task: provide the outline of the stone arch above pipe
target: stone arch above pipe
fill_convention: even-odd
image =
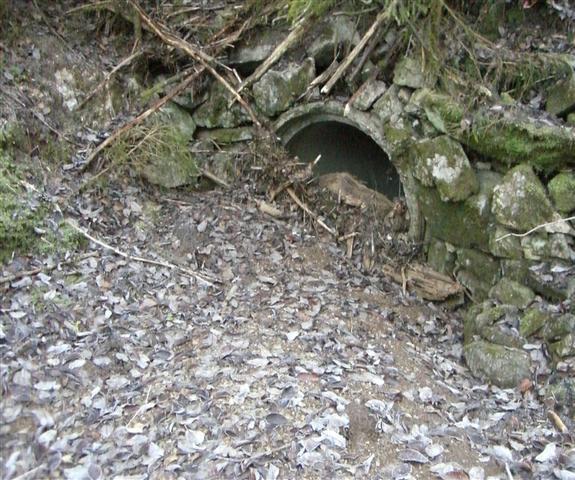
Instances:
[[[368,136],[381,148],[397,171],[404,193],[410,216],[409,236],[420,241],[422,233],[422,219],[419,209],[413,177],[410,170],[405,162],[400,160],[394,153],[393,145],[386,137],[384,131],[384,124],[377,115],[348,107],[337,101],[322,101],[299,105],[283,113],[274,123],[275,131],[285,146],[298,132],[316,123],[325,122],[338,122],[354,127]]]

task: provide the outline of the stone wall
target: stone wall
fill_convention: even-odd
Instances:
[[[368,61],[361,72],[358,90],[353,79],[343,78],[338,92],[325,99],[316,88],[308,88],[319,72],[331,63],[334,51],[358,41],[354,26],[339,18],[320,27],[310,43],[267,72],[248,92],[256,109],[275,123],[279,135],[289,140],[290,135],[310,122],[329,119],[348,123],[369,134],[388,155],[401,177],[411,217],[410,236],[425,241],[428,263],[437,271],[453,275],[466,289],[474,303],[465,322],[465,356],[473,372],[499,385],[514,386],[536,366],[542,372],[549,368],[539,349],[529,345],[547,345],[553,367],[566,372],[575,369],[575,267],[574,232],[569,222],[557,221],[575,214],[575,130],[571,111],[575,110],[575,76],[566,79],[548,95],[548,113],[528,110],[520,105],[494,98],[483,108],[473,108],[467,99],[456,99],[434,91],[436,80],[425,74],[417,60],[405,57],[396,64],[390,85],[371,75],[375,67]],[[248,116],[221,86],[214,82],[204,99],[180,98],[179,103],[190,111],[197,129],[196,138],[221,144],[251,141],[253,134]],[[261,63],[273,46],[252,44],[244,45],[246,66]],[[241,46],[233,52],[233,65],[241,68],[244,57]],[[549,224],[529,234],[520,236],[543,224]],[[265,35],[263,42],[280,40]],[[268,52],[255,59],[255,51]]]

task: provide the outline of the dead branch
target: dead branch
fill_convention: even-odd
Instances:
[[[570,217],[564,218],[538,225],[530,230],[526,232],[521,234],[513,233],[509,233],[497,238],[496,241],[498,242],[506,238],[511,237],[521,237],[519,238],[525,237],[541,229],[561,223],[565,222],[566,223],[570,221],[575,221],[575,215]]]
[[[162,107],[173,98],[177,96],[189,86],[204,70],[203,67],[188,76],[166,95],[158,100],[150,107],[141,113],[136,117],[113,132],[108,138],[98,145],[96,149],[89,155],[80,170],[85,171],[104,149],[125,133],[135,126],[141,123],[151,115]]]
[[[140,50],[127,57],[123,60],[111,70],[97,86],[86,96],[80,104],[78,108],[80,109],[84,107],[86,103],[92,99],[97,93],[105,87],[115,73],[125,66],[129,65],[133,60],[144,53],[144,50]]]
[[[97,255],[97,252],[88,252],[88,253],[81,255],[65,261],[59,262],[54,264],[36,268],[31,270],[19,272],[5,277],[0,278],[0,285],[12,282],[21,278],[36,275],[40,273],[52,271],[62,266],[77,263]]]
[[[238,93],[247,87],[251,85],[261,78],[281,57],[301,36],[307,29],[310,23],[307,18],[303,18],[288,35],[274,50],[270,55],[254,72],[254,73],[244,80],[237,89]]]
[[[190,269],[164,261],[159,261],[131,255],[124,252],[102,241],[97,239],[78,226],[71,219],[67,219],[66,223],[79,233],[91,241],[104,248],[111,251],[117,255],[132,261],[163,267],[183,273],[211,287],[215,287],[215,283],[222,283],[221,280],[211,277],[203,273],[201,274]]]
[[[162,40],[166,43],[185,52],[195,60],[202,64],[205,69],[209,71],[211,75],[227,89],[244,109],[248,114],[254,124],[261,128],[262,124],[254,111],[249,105],[230,83],[216,71],[212,65],[216,64],[215,59],[201,50],[196,48],[186,41],[180,38],[171,32],[165,27],[153,21],[135,0],[127,0],[136,11],[144,23]]]
[[[462,286],[447,276],[433,270],[426,266],[418,264],[401,268],[396,268],[391,265],[385,264],[381,267],[383,273],[402,286],[404,290],[411,286],[421,298],[433,301],[443,301],[453,296],[463,292]]]
[[[361,52],[371,39],[378,31],[380,27],[385,21],[389,20],[396,6],[398,0],[392,0],[388,7],[379,13],[374,22],[356,46],[344,60],[330,79],[321,90],[321,94],[328,95],[333,87]]]

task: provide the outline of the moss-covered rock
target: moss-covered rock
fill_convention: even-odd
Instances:
[[[430,267],[436,271],[445,274],[451,274],[455,266],[455,252],[453,251],[453,247],[448,246],[445,242],[431,239],[427,254],[427,262]]]
[[[261,112],[270,117],[274,117],[290,108],[293,104],[307,89],[310,82],[315,78],[315,67],[313,59],[308,59],[301,64],[291,64],[285,69],[281,71],[271,70],[266,73],[253,87],[253,93],[255,102]]]
[[[238,128],[204,130],[198,133],[197,138],[203,141],[205,140],[213,142],[217,144],[224,145],[248,141],[254,139],[254,132],[252,127],[236,127]]]
[[[322,29],[314,35],[306,48],[307,54],[315,60],[316,65],[320,68],[324,68],[328,67],[339,53],[348,49],[352,44],[357,42],[360,38],[355,25],[350,17],[342,16],[336,16],[328,19],[328,22],[322,22],[320,28]]]
[[[518,237],[509,235],[511,231],[499,225],[498,225],[493,229],[491,230],[489,238],[489,252],[493,255],[497,257],[513,259],[521,259],[523,256],[523,250],[520,239]]]
[[[458,247],[470,248],[475,247],[487,250],[489,238],[489,230],[493,220],[489,207],[489,198],[485,195],[480,193],[472,196],[461,202],[443,202],[437,189],[420,186],[416,187],[416,194],[420,203],[420,207],[426,222],[426,227],[430,237],[442,240]]]
[[[542,334],[547,341],[552,342],[559,340],[563,337],[574,332],[575,332],[575,315],[571,314],[565,314],[558,317],[555,317],[546,323],[543,329]]]
[[[575,210],[575,172],[573,171],[558,173],[548,184],[549,193],[557,210],[563,213],[568,213]]]
[[[426,83],[426,77],[421,63],[416,59],[412,57],[405,57],[395,64],[393,83],[397,85],[409,87],[415,89],[423,88]]]
[[[554,210],[546,194],[544,186],[528,164],[521,164],[510,170],[505,176],[501,184],[497,185],[494,189],[492,201],[492,210],[499,223],[518,231],[526,231],[551,220]]]
[[[567,296],[565,291],[557,288],[535,275],[531,269],[535,262],[524,259],[522,260],[504,260],[501,262],[502,270],[502,274],[506,277],[514,280],[528,287],[541,296],[553,302],[559,302],[565,300]]]
[[[575,259],[575,253],[570,245],[570,238],[563,234],[550,234],[537,232],[521,239],[521,245],[526,259],[535,260],[546,260],[556,258],[570,261]]]
[[[443,201],[462,201],[479,191],[479,183],[466,155],[459,143],[444,135],[430,140],[424,140],[415,144],[412,148],[414,160],[414,175],[426,187],[436,186]]]
[[[491,288],[498,280],[500,276],[500,269],[499,262],[488,255],[477,250],[469,249],[461,249],[457,251],[457,266],[456,279],[470,291],[474,301],[481,301],[487,298]]]
[[[219,83],[213,84],[208,93],[207,100],[197,108],[193,115],[193,118],[197,126],[209,128],[231,128],[250,123],[250,119],[248,115],[238,103],[233,101],[231,94]]]
[[[371,78],[354,95],[350,101],[350,105],[354,108],[363,111],[370,109],[375,102],[387,91],[387,86],[384,82]]]
[[[569,76],[551,87],[548,93],[548,96],[545,108],[550,113],[556,115],[561,115],[575,108],[575,74],[571,73]]]
[[[511,388],[517,386],[520,381],[531,376],[531,362],[528,354],[520,349],[507,347],[490,343],[485,341],[479,340],[467,344],[464,348],[464,356],[467,364],[474,375],[479,377],[488,382],[504,388]]]
[[[401,116],[403,112],[403,104],[399,97],[399,92],[400,88],[396,85],[391,85],[375,103],[371,111],[380,118],[384,122],[392,121],[393,122]]]
[[[509,304],[517,307],[523,309],[533,302],[535,295],[532,290],[516,281],[503,277],[491,290],[489,294],[490,297],[504,304]]]
[[[517,107],[482,108],[469,113],[465,103],[472,104],[471,100],[456,100],[448,95],[442,94],[423,88],[417,95],[417,100],[427,117],[438,130],[451,136],[481,154],[496,160],[502,164],[511,166],[520,163],[527,163],[547,172],[553,172],[570,163],[575,163],[575,133],[573,129],[560,124],[553,124]]]
[[[557,358],[564,358],[568,357],[575,356],[575,333],[571,333],[566,335],[558,341],[554,342],[549,345],[549,349],[553,355]]]
[[[538,332],[550,319],[550,315],[542,311],[538,308],[534,307],[528,310],[521,316],[520,321],[520,326],[519,330],[521,335],[525,337],[528,337]]]

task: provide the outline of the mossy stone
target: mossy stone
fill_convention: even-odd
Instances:
[[[498,222],[512,229],[520,231],[526,231],[551,220],[554,210],[546,194],[545,189],[538,177],[534,173],[532,167],[526,164],[522,164],[513,168],[506,174],[501,183],[494,188],[492,203],[492,210]]]
[[[421,62],[411,57],[404,57],[395,64],[393,83],[397,85],[409,87],[414,89],[418,89],[424,87],[426,82],[426,77]]]
[[[511,231],[499,225],[490,231],[489,242],[489,252],[493,255],[497,257],[513,259],[521,259],[523,256],[523,251],[520,240],[518,237],[510,235]]]
[[[499,325],[489,326],[482,329],[481,334],[482,338],[488,342],[499,345],[521,349],[526,342],[526,340],[515,331],[503,325]]]
[[[466,287],[470,292],[474,301],[481,301],[487,298],[491,287],[496,283],[499,278],[500,273],[499,262],[488,255],[476,250],[468,249],[461,249],[457,251],[457,266],[456,277],[460,283]]]
[[[535,263],[535,262],[524,259],[522,260],[501,260],[502,272],[504,276],[525,285],[541,296],[553,302],[560,302],[566,299],[566,292],[542,281],[533,274],[530,269]]]
[[[575,333],[571,333],[566,335],[560,340],[556,342],[549,344],[549,349],[554,356],[558,358],[564,358],[568,357],[575,356]]]
[[[427,254],[427,262],[429,266],[439,273],[448,274],[452,274],[455,264],[455,253],[449,249],[447,244],[442,241],[432,239],[429,246]]]
[[[545,339],[551,342],[561,339],[564,336],[575,332],[575,315],[571,314],[564,314],[560,316],[552,318],[546,323],[542,332]]]
[[[464,356],[467,364],[474,375],[481,378],[485,381],[503,388],[511,388],[517,386],[521,380],[532,377],[530,369],[531,365],[529,355],[525,352],[517,348],[512,348],[494,344],[481,340],[468,343],[464,348]]]
[[[315,76],[315,67],[313,59],[308,59],[300,65],[296,64],[290,64],[285,70],[281,71],[269,70],[253,87],[253,93],[255,102],[262,113],[270,117],[274,117],[290,108],[297,99],[304,93]]]
[[[520,319],[520,325],[519,330],[521,335],[525,337],[529,337],[538,332],[550,319],[550,315],[534,307],[535,308],[531,308],[522,315]]]
[[[197,126],[208,128],[231,128],[250,123],[250,118],[241,105],[234,101],[230,94],[219,82],[212,85],[208,93],[206,101],[196,109],[193,114],[193,118]]]
[[[393,121],[400,117],[403,112],[403,104],[399,97],[400,88],[396,85],[391,85],[375,103],[371,111],[380,118],[384,122]]]
[[[562,80],[551,87],[548,92],[548,96],[545,108],[550,113],[556,115],[560,115],[571,110],[575,107],[575,74],[571,73],[568,77]]]
[[[540,232],[536,232],[521,239],[521,245],[526,259],[535,260],[547,260],[556,258],[569,261],[575,258],[575,251],[571,248],[569,238],[563,234],[549,234]]]
[[[421,89],[417,95],[417,100],[431,123],[440,131],[449,135],[479,153],[495,160],[504,165],[515,165],[521,163],[527,163],[547,172],[553,172],[570,163],[575,163],[575,134],[572,129],[561,125],[553,125],[543,119],[533,118],[529,113],[518,108],[507,107],[494,110],[487,108],[479,109],[470,114],[465,107],[466,103],[471,104],[471,99],[457,100],[447,95],[438,93],[428,89]],[[470,122],[461,122],[468,116]]]
[[[479,191],[479,182],[461,145],[446,135],[429,140],[424,140],[413,145],[412,152],[414,159],[414,176],[427,187],[436,186],[443,201],[462,201]]]
[[[575,127],[575,112],[568,114],[566,120],[566,124],[572,127]]]
[[[426,221],[426,227],[430,237],[445,241],[457,247],[471,248],[476,247],[487,250],[488,248],[490,226],[493,222],[489,207],[489,198],[483,194],[473,195],[462,202],[443,202],[437,189],[416,185],[416,193],[422,213]]]
[[[513,280],[504,277],[490,290],[489,297],[504,304],[508,304],[513,305],[521,309],[526,308],[534,300],[535,296],[534,292],[532,290]]]
[[[563,213],[568,213],[575,210],[575,171],[558,173],[548,184],[549,193],[557,210]]]

